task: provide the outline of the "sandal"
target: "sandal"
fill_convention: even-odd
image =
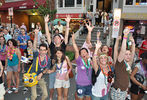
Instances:
[[[10,88],[7,88],[6,91],[6,93],[11,94],[13,91],[12,92]]]
[[[14,93],[18,93],[18,88],[16,88],[14,92]]]

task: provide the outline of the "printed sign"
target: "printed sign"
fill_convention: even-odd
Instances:
[[[13,8],[8,8],[8,14],[9,16],[13,16]]]
[[[114,18],[113,23],[112,34],[112,38],[117,38],[119,34],[120,23],[121,13],[121,9],[115,8],[114,11]]]

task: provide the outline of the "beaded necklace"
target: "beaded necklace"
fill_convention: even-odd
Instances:
[[[105,73],[102,67],[100,66],[101,69],[103,74],[106,76],[108,76],[108,73]],[[107,65],[107,67],[109,70],[110,72],[111,70],[111,69],[109,65]]]
[[[12,60],[13,56],[15,52],[16,48],[10,49],[12,48],[8,47],[8,59],[11,60]]]
[[[48,59],[46,54],[45,60],[45,64],[43,65],[41,64],[40,53],[39,56],[39,64],[42,68],[47,66],[48,62]]]
[[[33,52],[32,48],[27,48],[28,54],[29,61],[30,60],[34,59],[33,58]]]

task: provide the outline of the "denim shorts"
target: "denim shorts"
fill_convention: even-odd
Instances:
[[[7,66],[7,71],[10,72],[18,72],[18,65],[14,65],[16,66]]]
[[[101,97],[97,97],[93,95],[92,96],[92,100],[110,100],[108,98],[109,94],[108,92],[105,96]]]
[[[49,89],[53,89],[54,87],[54,85],[56,77],[56,72],[52,72],[54,73],[49,74]]]
[[[79,98],[83,98],[85,96],[90,96],[91,98],[92,94],[92,90],[91,92],[92,88],[92,85],[83,86],[77,85],[76,86],[76,91]]]

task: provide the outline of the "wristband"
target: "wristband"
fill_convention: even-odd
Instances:
[[[97,54],[92,55],[95,56],[97,56]]]
[[[127,37],[123,37],[123,39],[127,39]]]

